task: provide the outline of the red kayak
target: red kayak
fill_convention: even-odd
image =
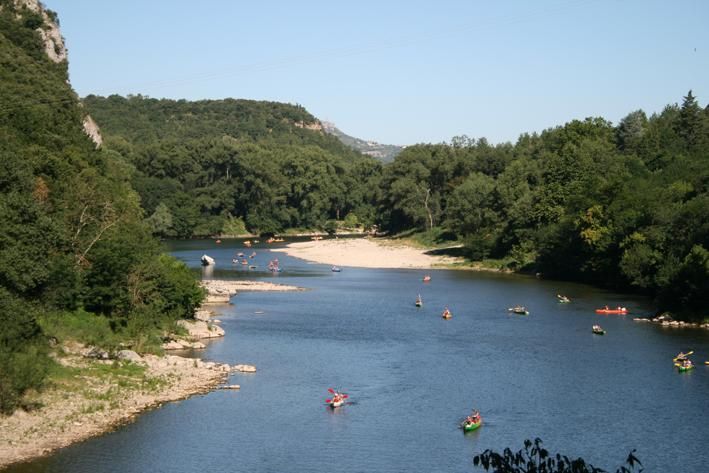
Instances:
[[[615,309],[613,309],[606,307],[607,308],[596,309],[595,312],[599,314],[627,314],[628,312],[627,308],[623,307],[619,307]]]

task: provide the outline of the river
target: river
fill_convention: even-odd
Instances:
[[[257,374],[233,374],[229,382],[241,385],[241,391],[216,391],[155,409],[116,431],[67,448],[49,457],[9,468],[7,472],[82,473],[113,472],[455,472],[474,471],[472,457],[485,449],[521,448],[524,439],[542,438],[547,449],[583,459],[614,472],[633,448],[648,472],[706,472],[709,425],[709,355],[709,331],[700,329],[671,329],[631,321],[633,315],[649,315],[653,306],[640,298],[608,292],[588,286],[542,280],[533,277],[462,271],[384,270],[344,268],[341,273],[259,247],[254,262],[264,269],[268,260],[278,256],[283,272],[275,275],[229,263],[242,242],[228,240],[218,246],[212,241],[175,242],[172,253],[199,271],[199,258],[204,251],[218,260],[213,278],[260,278],[306,287],[309,291],[286,293],[241,293],[219,315],[227,337],[209,344],[202,357],[231,364],[246,363],[257,365]],[[456,425],[473,406],[480,410],[485,422],[479,430],[465,435]],[[680,351],[695,349],[696,370],[678,374],[670,359]],[[349,392],[351,403],[334,411],[324,404],[330,386]],[[627,305],[632,316],[596,316],[594,307]],[[515,304],[527,305],[529,316],[511,315],[506,309]],[[604,337],[591,334],[591,325],[598,322],[609,332]],[[558,304],[555,294],[566,293],[573,303]],[[446,322],[439,315],[446,304],[454,316]],[[418,293],[423,297],[423,309],[413,306]],[[432,276],[430,284],[421,282],[426,272]]]

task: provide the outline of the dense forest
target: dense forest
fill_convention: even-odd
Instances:
[[[51,11],[33,11],[10,0],[0,0],[0,414],[11,412],[21,403],[23,392],[41,387],[52,364],[48,351],[54,335],[52,328],[75,323],[68,331],[79,332],[82,324],[105,330],[103,342],[115,336],[115,344],[127,340],[138,350],[147,349],[159,326],[179,317],[190,317],[202,298],[202,292],[185,266],[161,252],[161,248],[144,222],[139,197],[131,187],[128,166],[113,153],[99,151],[83,131],[82,124],[86,113],[68,83],[66,60],[55,62],[48,57],[40,30],[44,31],[56,17]]]
[[[115,96],[105,97],[87,96],[83,102],[101,128],[105,138],[105,148],[123,157],[133,168],[132,184],[140,195],[148,219],[157,234],[164,237],[182,237],[245,233],[246,228],[255,233],[274,233],[293,228],[313,229],[324,228],[328,220],[343,219],[350,214],[350,221],[373,225],[375,210],[367,195],[377,184],[370,180],[381,175],[381,165],[373,159],[348,148],[335,137],[322,132],[319,122],[300,106],[270,102],[228,99],[192,102],[134,96],[126,98]]]
[[[326,222],[347,217],[351,222],[377,226],[391,233],[418,231],[434,243],[462,242],[469,259],[515,270],[539,272],[548,277],[577,280],[616,289],[633,289],[657,298],[660,307],[697,315],[709,304],[709,197],[707,193],[709,166],[709,108],[702,109],[691,91],[680,102],[648,117],[641,109],[630,113],[615,126],[601,117],[578,120],[535,134],[522,134],[516,143],[490,144],[485,139],[453,138],[450,143],[413,145],[404,149],[394,162],[383,166],[346,148],[318,129],[317,120],[300,107],[275,103],[232,100],[192,102],[130,97],[88,97],[84,102],[102,128],[111,153],[122,156],[133,167],[132,180],[155,233],[164,236],[214,235],[249,230],[256,233],[278,232],[294,227],[323,229]]]
[[[577,280],[619,289],[633,288],[657,298],[660,308],[700,315],[709,304],[709,108],[702,109],[690,90],[680,105],[671,105],[649,117],[641,110],[631,112],[615,126],[600,117],[574,121],[538,134],[523,134],[515,144],[490,145],[485,139],[454,138],[450,144],[419,145],[406,148],[383,172],[379,215],[387,229],[421,228],[433,233],[435,238],[461,238],[471,260],[495,259],[501,265],[517,270],[529,269],[549,277]]]

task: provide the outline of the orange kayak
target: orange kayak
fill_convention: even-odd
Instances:
[[[603,308],[605,309],[596,309],[595,312],[599,314],[627,314],[628,310],[626,308],[612,309],[607,309]]]

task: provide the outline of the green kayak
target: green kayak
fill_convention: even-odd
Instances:
[[[690,370],[694,368],[694,365],[689,365],[691,366],[679,366],[677,367],[679,372],[685,372]]]
[[[479,428],[482,424],[482,420],[481,418],[478,422],[474,423],[463,423],[463,428],[464,432],[470,432],[475,430]]]

